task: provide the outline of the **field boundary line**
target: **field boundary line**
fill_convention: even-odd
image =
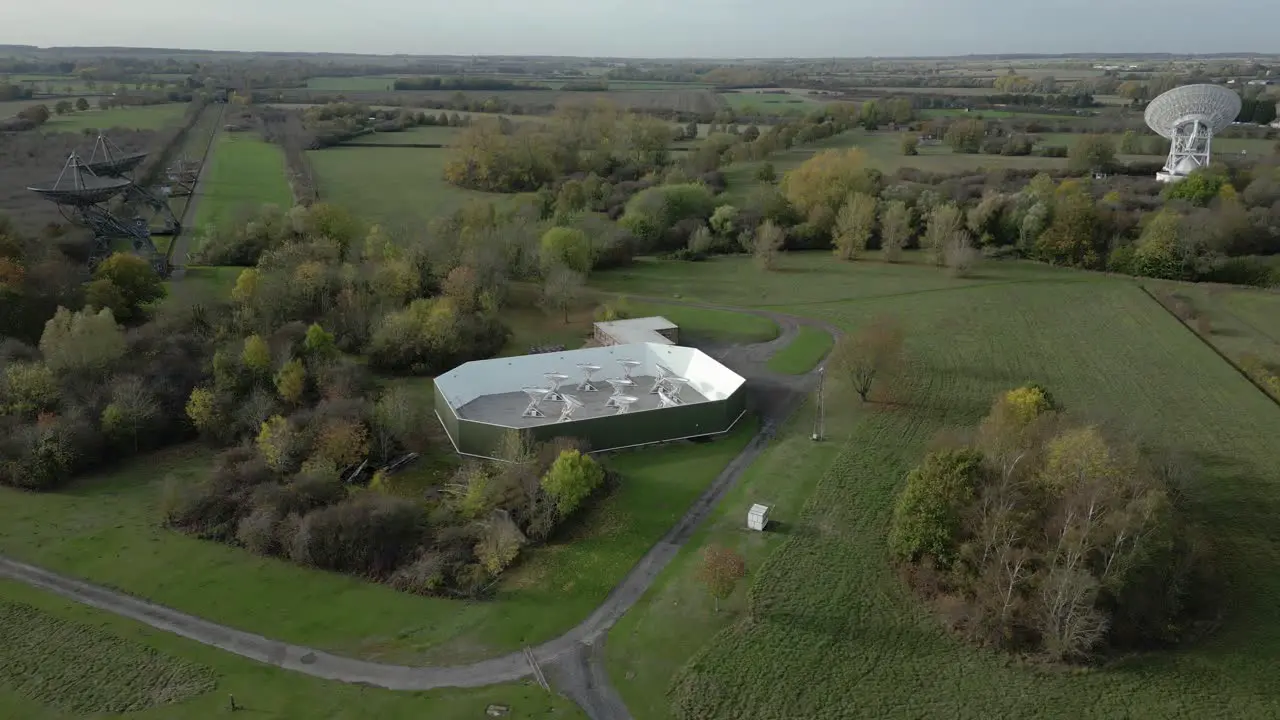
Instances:
[[[1280,408],[1280,400],[1267,391],[1264,386],[1247,372],[1234,360],[1192,328],[1156,298],[1146,286],[1140,283],[1134,283],[1142,292],[1181,326],[1217,355],[1259,391],[1265,397]]]

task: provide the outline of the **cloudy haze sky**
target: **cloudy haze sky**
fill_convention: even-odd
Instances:
[[[1280,52],[1280,2],[1269,0],[1217,0],[1207,22],[1202,0],[1076,0],[1052,2],[1020,0],[605,0],[297,0],[0,0],[0,44],[137,46],[237,50],[427,54],[552,55],[640,57],[839,57],[1034,52]]]

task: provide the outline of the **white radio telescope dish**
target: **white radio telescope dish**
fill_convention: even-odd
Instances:
[[[1165,166],[1156,178],[1163,182],[1175,182],[1184,178],[1195,169],[1209,165],[1212,136],[1230,125],[1240,113],[1242,103],[1239,94],[1222,86],[1207,84],[1197,84],[1174,88],[1155,98],[1147,107],[1144,117],[1147,125],[1161,136],[1171,140],[1171,149]]]

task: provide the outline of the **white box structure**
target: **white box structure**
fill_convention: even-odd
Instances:
[[[753,504],[748,513],[747,523],[749,529],[760,531],[764,531],[768,523],[769,507],[761,504]]]

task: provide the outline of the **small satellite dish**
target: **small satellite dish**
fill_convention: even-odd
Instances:
[[[1156,176],[1160,182],[1176,182],[1186,177],[1191,172],[1210,163],[1210,148],[1213,135],[1230,125],[1240,113],[1242,102],[1239,94],[1222,86],[1207,84],[1197,84],[1175,88],[1160,95],[1149,104],[1143,116],[1147,124],[1154,132],[1172,141],[1166,165]]]

